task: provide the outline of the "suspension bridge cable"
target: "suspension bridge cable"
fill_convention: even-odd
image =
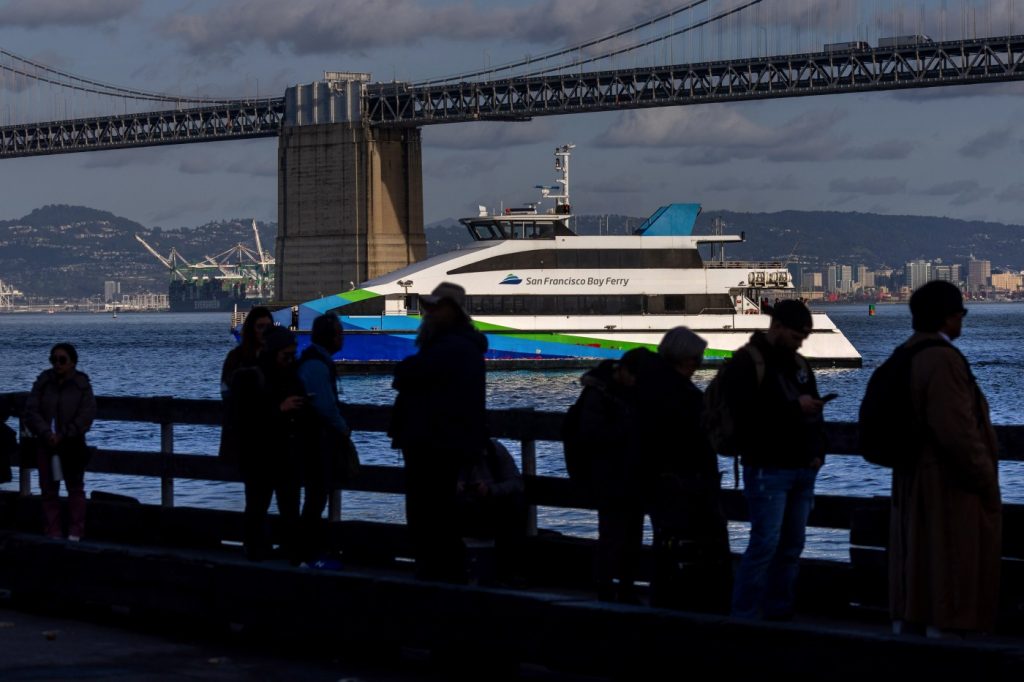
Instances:
[[[418,86],[424,86],[457,81],[488,74],[496,71],[517,68],[538,62],[542,62],[579,51],[607,41],[615,39],[665,20],[683,12],[687,11],[706,3],[710,0],[696,0],[686,5],[647,20],[626,29],[622,29],[602,37],[591,39],[585,42],[550,53],[513,62],[498,65],[478,71],[418,82],[413,85]]]
[[[184,101],[202,103],[223,103],[229,100],[187,96],[179,96],[141,91],[92,80],[53,68],[49,66],[21,56],[0,47],[0,54],[20,62],[78,83],[86,84],[100,89],[92,89],[61,81],[55,80],[0,64],[0,68],[41,81],[69,88],[103,95],[153,101],[178,102]]]
[[[519,77],[530,77],[544,75],[567,68],[573,68],[612,57],[648,46],[662,40],[684,34],[710,24],[737,13],[754,5],[760,4],[764,0],[751,0],[746,3],[712,17],[660,36],[613,51],[585,59],[579,59],[570,64],[545,69],[520,75]]]

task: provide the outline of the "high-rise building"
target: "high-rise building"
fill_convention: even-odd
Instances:
[[[931,280],[931,261],[918,260],[907,262],[905,268],[906,284],[912,292],[921,286]]]
[[[937,280],[946,281],[958,286],[961,284],[961,266],[958,264],[951,264],[949,265],[937,265],[933,266],[932,273],[933,278]]]
[[[1005,291],[1014,292],[1018,291],[1021,285],[1021,275],[1017,273],[998,273],[991,275],[991,284],[993,288]]]
[[[825,291],[828,293],[838,293],[840,290],[840,267],[834,264],[827,267],[826,274]]]
[[[839,279],[839,291],[843,293],[848,293],[852,292],[854,287],[853,280],[853,266],[845,265],[840,266]]]
[[[968,286],[971,292],[975,292],[991,284],[991,262],[987,260],[977,260],[972,257],[968,264]]]
[[[120,281],[104,281],[104,302],[109,303],[115,301],[120,294]]]

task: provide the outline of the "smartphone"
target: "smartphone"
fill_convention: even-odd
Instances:
[[[838,394],[834,392],[825,395],[820,398],[824,402],[828,402],[838,397]]]

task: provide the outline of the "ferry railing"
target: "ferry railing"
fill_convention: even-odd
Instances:
[[[237,468],[214,455],[181,453],[174,450],[174,425],[220,426],[222,419],[222,403],[215,400],[196,400],[165,397],[97,397],[99,421],[151,423],[160,427],[160,450],[156,451],[96,448],[88,468],[88,472],[160,478],[161,507],[174,508],[174,483],[176,479],[236,482],[243,480]],[[519,441],[529,514],[530,533],[537,532],[537,506],[595,510],[597,504],[567,478],[537,475],[537,441],[560,442],[563,413],[525,409],[489,410],[487,427],[495,438]],[[396,495],[404,493],[404,470],[399,466],[363,465],[360,475],[331,494],[328,513],[330,521],[342,520],[342,490]],[[819,528],[850,530],[853,513],[867,503],[878,502],[878,497],[830,495],[817,495],[808,525]],[[356,432],[386,433],[390,420],[391,406],[347,404],[345,417]],[[856,423],[827,422],[830,455],[849,456],[858,454]],[[1003,461],[1024,461],[1024,426],[995,426]],[[746,507],[741,491],[724,489],[722,498],[726,516],[733,521],[747,521]],[[20,494],[31,495],[31,470],[37,467],[34,456],[18,459]],[[1008,533],[1004,541],[1004,556],[1024,559],[1024,533]],[[20,415],[27,393],[0,393],[0,406],[6,403],[11,414]],[[1003,510],[1009,526],[1024,527],[1024,505],[1006,505]]]

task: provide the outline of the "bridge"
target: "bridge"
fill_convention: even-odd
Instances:
[[[772,0],[736,0],[715,12],[707,0],[692,0],[637,25],[543,55],[467,73],[416,82],[370,82],[370,74],[327,72],[323,81],[290,87],[283,97],[222,100],[162,94],[106,84],[64,72],[0,49],[0,76],[130,103],[139,111],[37,122],[25,121],[0,126],[0,158],[7,158],[264,137],[279,138],[279,174],[278,297],[284,302],[303,300],[389,272],[425,257],[422,210],[421,127],[429,125],[475,121],[524,121],[535,117],[657,107],[1004,82],[1024,79],[1024,35],[968,36],[963,16],[961,36],[935,40],[922,32],[848,41],[848,32],[864,33],[859,27],[839,27],[828,34],[805,36],[800,44],[816,43],[814,50],[790,52],[782,43],[770,54],[765,6]],[[740,48],[712,59],[603,69],[656,48],[671,58],[673,42],[682,38],[702,44],[711,29],[731,32]],[[920,26],[939,24],[922,16]]]

